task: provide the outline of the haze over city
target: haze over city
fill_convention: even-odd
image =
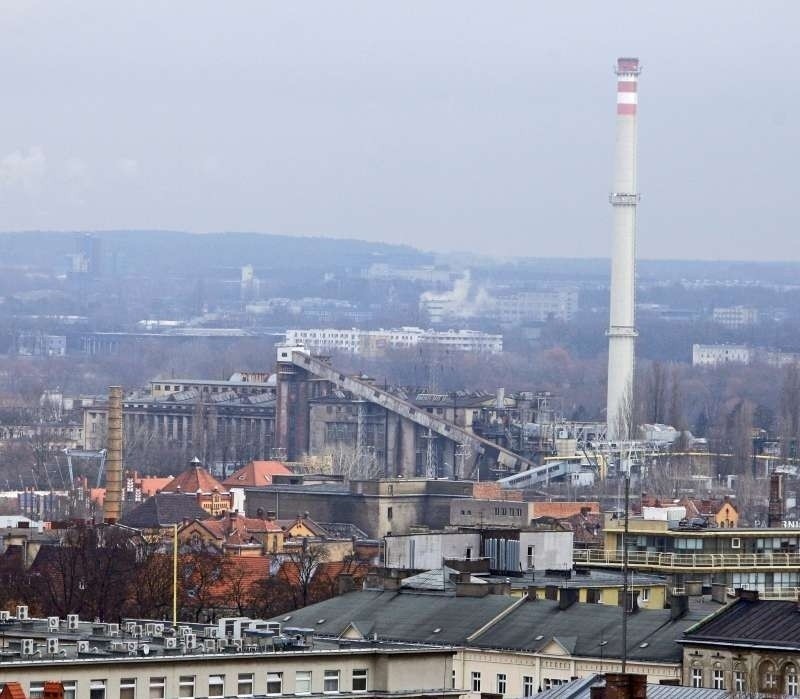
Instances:
[[[126,4],[86,1],[78,4],[5,2],[0,9],[0,57],[5,109],[0,137],[0,201],[3,230],[167,229],[197,231],[249,231],[408,243],[423,249],[468,251],[503,256],[608,257],[610,244],[610,190],[613,150],[613,63],[617,55],[640,55],[644,69],[641,93],[639,255],[644,258],[797,260],[794,166],[799,154],[791,117],[799,107],[791,72],[798,59],[796,5],[777,3],[528,3],[426,2],[382,3],[185,2]]]

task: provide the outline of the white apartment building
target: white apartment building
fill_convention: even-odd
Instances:
[[[493,298],[490,303],[493,314],[502,324],[517,325],[527,322],[542,322],[551,319],[555,320],[568,321],[573,318],[578,309],[578,294],[576,290],[570,289],[525,291]]]
[[[692,347],[692,366],[717,366],[731,363],[748,364],[753,360],[753,350],[745,345],[709,344],[699,344],[695,343]]]
[[[759,310],[753,307],[741,306],[732,306],[730,307],[715,307],[712,312],[712,321],[729,328],[740,328],[758,323],[759,319]]]
[[[502,352],[503,346],[502,336],[469,330],[455,330],[441,331],[425,330],[415,327],[404,327],[396,329],[362,330],[357,328],[345,329],[323,328],[301,329],[291,329],[286,331],[286,344],[292,346],[302,346],[315,353],[322,353],[336,351],[367,356],[379,356],[389,349],[410,349],[420,346],[433,346],[456,351],[493,354]]]
[[[452,648],[394,643],[378,643],[312,638],[312,628],[292,628],[276,623],[240,617],[220,620],[220,625],[185,624],[176,628],[162,621],[137,620],[104,624],[78,621],[75,614],[67,618],[23,619],[12,617],[0,621],[3,629],[0,686],[12,681],[19,682],[28,697],[41,696],[45,681],[62,681],[66,699],[171,699],[175,697],[226,699],[234,697],[369,697],[414,699],[457,698],[465,692],[453,689],[453,658],[456,651]],[[291,621],[292,612],[283,617]]]

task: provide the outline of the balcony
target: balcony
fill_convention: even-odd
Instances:
[[[695,571],[700,572],[794,570],[800,568],[800,553],[693,554],[629,551],[628,556],[629,569],[644,571],[669,572]],[[612,568],[622,568],[623,550],[608,551],[585,549],[573,549],[573,560],[575,565]]]

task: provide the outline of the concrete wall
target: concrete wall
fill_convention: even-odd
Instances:
[[[436,533],[434,534],[418,534],[387,537],[385,550],[386,566],[392,568],[429,570],[441,568],[445,559],[465,559],[469,548],[472,558],[478,558],[480,547],[480,535],[476,533]]]
[[[529,545],[534,547],[534,570],[556,569],[561,570],[572,568],[573,532],[546,531],[536,532],[520,532],[520,562],[523,571],[527,569],[527,553]]]

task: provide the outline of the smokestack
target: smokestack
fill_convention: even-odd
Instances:
[[[637,91],[640,68],[638,58],[619,58],[616,66],[617,84],[617,109],[614,187],[609,199],[613,209],[613,240],[611,269],[609,343],[607,398],[607,439],[612,440],[632,439],[632,405],[635,341],[637,334],[634,324],[636,208],[639,200],[637,189]]]
[[[768,509],[768,527],[781,527],[785,516],[783,474],[777,473],[772,473],[770,477],[770,485]]]
[[[122,453],[123,441],[122,386],[111,386],[109,390],[109,397],[107,427],[106,485],[106,492],[104,500],[104,521],[108,523],[117,522],[121,517],[122,485]]]

